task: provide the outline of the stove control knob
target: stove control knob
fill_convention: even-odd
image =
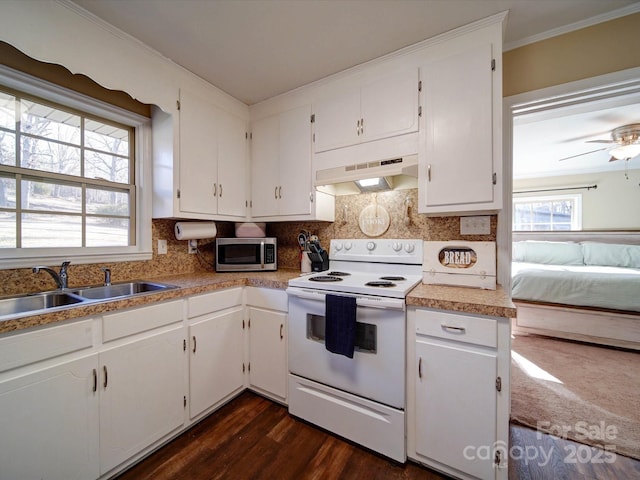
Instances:
[[[392,245],[392,249],[396,252],[399,252],[402,248],[402,244],[398,242],[394,242]]]
[[[340,244],[339,242],[334,244],[336,252],[337,251],[338,251],[342,250],[343,246],[341,242]]]
[[[404,248],[407,253],[411,253],[414,251],[415,247],[412,243],[406,243],[404,246]]]
[[[376,246],[375,242],[369,241],[366,245],[367,250],[372,251],[374,250]]]
[[[350,242],[346,242],[344,245],[345,250],[350,250],[352,247],[352,243]]]

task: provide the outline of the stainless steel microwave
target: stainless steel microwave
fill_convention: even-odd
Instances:
[[[277,270],[277,238],[269,237],[271,238],[216,238],[216,271],[223,272],[246,271],[273,271]]]

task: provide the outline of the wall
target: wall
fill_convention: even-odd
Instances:
[[[636,34],[640,26],[640,14],[636,14],[506,52],[503,57],[503,91],[506,96],[640,65],[640,35]],[[186,243],[175,240],[172,220],[153,220],[153,259],[146,262],[125,262],[108,265],[70,265],[70,285],[101,283],[103,277],[99,267],[106,266],[112,268],[114,281],[153,277],[175,273],[187,273],[211,268],[202,264],[197,257],[186,253]],[[299,269],[299,249],[295,238],[302,227],[319,235],[322,243],[327,246],[329,238],[364,237],[357,227],[356,214],[372,201],[370,194],[338,197],[336,203],[336,223],[308,223],[294,222],[274,223],[269,225],[267,234],[279,237],[280,267]],[[378,202],[389,210],[392,221],[391,227],[383,236],[390,238],[422,238],[426,240],[465,239],[459,235],[459,217],[427,217],[417,214],[417,190],[399,190],[378,195]],[[54,288],[53,282],[46,274],[34,275],[28,269],[0,270],[0,295]],[[21,40],[38,54],[47,46],[18,30],[7,34],[9,38],[25,37]],[[491,235],[467,237],[468,240],[495,240],[497,217],[491,216]],[[410,216],[411,222],[408,227],[403,224],[403,207],[407,194],[411,201]],[[157,256],[157,241],[160,237],[168,240],[168,255]],[[233,224],[218,223],[219,236],[232,235]],[[164,84],[158,86],[154,84],[156,90],[165,88]],[[52,3],[47,2],[46,8],[54,8]],[[210,250],[205,248],[205,254],[210,255]],[[29,8],[39,8],[34,3]],[[348,215],[344,217],[345,205]],[[18,8],[18,3],[10,5]]]
[[[541,41],[508,51],[503,54],[503,97],[509,96],[640,66],[640,12]]]
[[[565,190],[554,192],[534,194],[539,195],[571,194],[578,193],[582,195],[582,230],[632,230],[640,227],[640,173],[640,169],[627,171],[628,180],[624,171],[605,172],[577,175],[569,175],[531,179],[514,180],[513,185],[514,192],[572,186],[597,185],[597,189],[588,190]]]
[[[454,240],[495,241],[496,235],[497,216],[491,216],[491,235],[460,236],[460,217],[429,217],[417,213],[417,189],[379,192],[375,199],[378,205],[382,206],[388,211],[391,221],[389,229],[383,234],[381,238],[419,238],[430,241]],[[331,238],[369,238],[361,232],[358,226],[358,216],[363,209],[374,202],[374,194],[343,195],[336,197],[336,219],[334,223],[309,222],[295,222],[273,223],[268,225],[267,234],[278,238],[279,267],[300,269],[300,249],[297,242],[297,236],[301,229],[309,230],[313,234],[317,234],[322,245],[327,249]],[[404,223],[407,199],[409,206],[409,226]]]

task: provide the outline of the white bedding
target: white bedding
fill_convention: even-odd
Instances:
[[[586,265],[551,265],[532,263],[512,262],[512,299],[517,300],[525,300],[539,302],[640,312],[640,269]]]

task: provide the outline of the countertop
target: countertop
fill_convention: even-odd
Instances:
[[[281,269],[274,272],[211,273],[207,272],[168,276],[145,278],[147,280],[175,285],[179,288],[124,299],[90,303],[79,306],[73,306],[57,311],[19,317],[0,322],[0,334],[36,327],[93,315],[99,315],[113,311],[189,296],[210,292],[221,289],[243,286],[250,286],[282,289],[286,288],[289,280],[296,277],[300,274],[298,270]],[[516,309],[506,293],[499,287],[494,291],[459,287],[439,286],[419,284],[409,293],[406,304],[421,307],[433,308],[508,318],[515,317]]]

